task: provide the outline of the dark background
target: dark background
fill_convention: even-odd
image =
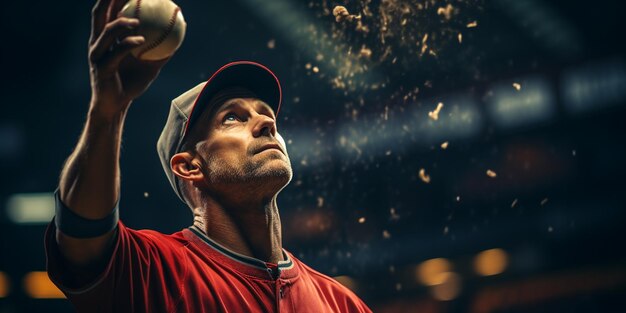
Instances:
[[[623,312],[626,289],[624,184],[626,149],[624,142],[626,103],[626,71],[623,6],[620,1],[487,0],[483,1],[396,1],[393,5],[428,6],[408,15],[408,26],[389,23],[394,35],[384,45],[379,41],[381,8],[389,8],[389,1],[371,1],[372,16],[363,16],[371,31],[365,36],[348,25],[335,22],[330,12],[337,3],[357,13],[365,2],[213,1],[179,0],[188,25],[185,42],[148,91],[133,104],[127,119],[123,142],[121,215],[128,227],[173,232],[191,224],[190,211],[176,198],[163,174],[154,146],[169,110],[170,100],[205,79],[225,62],[243,59],[259,61],[275,71],[285,90],[278,129],[287,141],[295,176],[279,196],[285,248],[316,269],[348,284],[377,312]],[[54,191],[63,162],[72,151],[82,127],[90,95],[86,53],[92,2],[7,2],[2,9],[2,113],[0,117],[0,209],[0,267],[11,288],[0,300],[0,312],[73,312],[66,299],[29,299],[21,285],[27,272],[46,270],[42,239],[46,224],[15,224],[5,215],[4,205],[13,195]],[[434,286],[424,286],[415,277],[416,267],[432,258],[447,258],[457,279]],[[501,248],[508,256],[505,270],[497,275],[482,277],[473,270],[474,257],[483,250]],[[368,69],[342,71],[342,56],[357,55],[364,44],[372,50],[371,58],[358,58]],[[444,20],[435,10],[450,3],[459,10],[451,21]],[[341,89],[331,82],[341,71],[344,81],[353,72],[351,84]],[[419,53],[425,32],[435,55]],[[438,122],[427,118],[439,101],[444,103]],[[424,167],[431,183],[424,183],[417,174]],[[477,20],[477,28],[467,28],[465,24]],[[391,56],[382,57],[387,46],[392,48]],[[498,173],[494,179],[486,175],[487,169]],[[458,43],[456,33],[463,32],[463,43]],[[449,141],[448,149],[439,148],[443,141]],[[520,83],[519,92],[511,84]]]

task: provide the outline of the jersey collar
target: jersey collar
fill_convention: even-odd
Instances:
[[[186,229],[188,232],[186,237],[190,237],[191,241],[195,243],[203,250],[209,253],[210,256],[217,257],[223,261],[229,263],[239,269],[248,274],[252,274],[261,278],[274,280],[278,278],[284,279],[296,277],[297,273],[297,269],[289,252],[283,249],[284,261],[280,261],[276,264],[267,262],[235,252],[218,243],[210,238],[205,233],[195,226],[191,226]]]

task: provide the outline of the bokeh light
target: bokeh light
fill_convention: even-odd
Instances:
[[[26,274],[23,280],[23,286],[26,293],[29,297],[39,299],[65,298],[64,294],[55,286],[49,278],[47,272],[41,271],[37,271]]]
[[[505,271],[508,265],[509,256],[505,251],[501,249],[495,248],[496,249],[491,249],[480,252],[474,259],[474,268],[476,273],[482,276],[490,276],[499,274]]]
[[[418,281],[425,285],[429,286],[441,284],[448,276],[441,274],[449,272],[452,270],[452,266],[451,262],[444,258],[435,258],[423,262],[417,266],[416,270],[416,274]]]

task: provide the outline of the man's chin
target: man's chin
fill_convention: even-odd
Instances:
[[[283,160],[273,160],[266,163],[263,167],[259,168],[255,176],[259,179],[260,182],[264,184],[268,184],[280,186],[281,189],[288,184],[291,180],[293,175],[292,170],[288,163]]]

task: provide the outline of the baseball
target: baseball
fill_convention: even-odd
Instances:
[[[131,0],[120,10],[120,16],[140,19],[140,25],[136,33],[145,37],[145,42],[132,50],[132,54],[137,58],[143,60],[162,60],[172,55],[180,46],[184,38],[186,27],[186,23],[179,7],[173,2],[169,0]]]

